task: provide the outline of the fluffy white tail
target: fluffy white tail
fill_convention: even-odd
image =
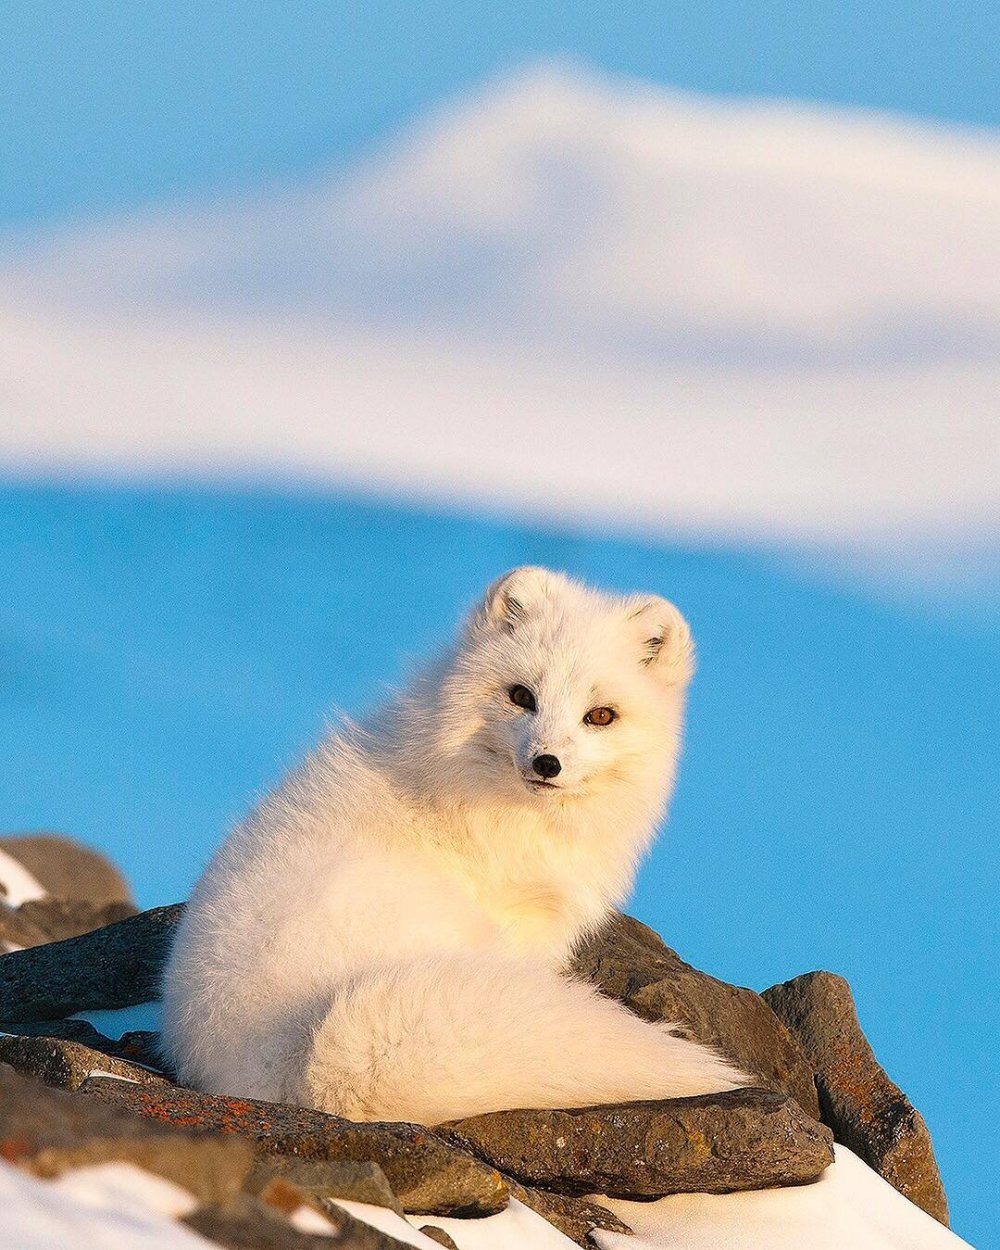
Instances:
[[[746,1083],[747,1077],[706,1047],[671,1034],[671,1025],[647,1023],[590,987],[533,964],[488,960],[479,955],[426,959],[362,972],[337,989],[330,1010],[314,1035],[300,1101],[357,1120],[405,1120],[429,1125],[482,1112],[520,1107],[564,1107],[681,1096],[722,1090]]]

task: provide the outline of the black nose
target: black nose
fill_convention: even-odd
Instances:
[[[533,770],[541,777],[545,779],[550,779],[558,775],[561,771],[561,764],[558,758],[549,754],[542,754],[535,757],[532,763]]]

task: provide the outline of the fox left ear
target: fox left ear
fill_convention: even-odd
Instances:
[[[686,685],[694,673],[694,648],[688,624],[675,605],[662,597],[644,598],[630,601],[627,618],[634,632],[641,665],[649,668],[668,685]]]
[[[553,575],[546,569],[534,566],[523,566],[510,571],[495,581],[487,590],[483,601],[474,617],[474,623],[478,625],[493,623],[511,633],[522,623],[547,596]]]

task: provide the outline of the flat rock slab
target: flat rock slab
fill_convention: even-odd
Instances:
[[[252,1165],[253,1153],[246,1143],[183,1132],[158,1125],[78,1095],[51,1089],[16,1073],[8,1066],[0,1063],[0,1159],[48,1179],[73,1168],[116,1161],[132,1163],[169,1180],[192,1193],[202,1203],[228,1202],[240,1189]]]
[[[468,1147],[498,1168],[524,1182],[569,1194],[600,1193],[619,1198],[645,1199],[686,1192],[722,1193],[805,1183],[815,1180],[833,1160],[831,1130],[808,1117],[794,1099],[770,1090],[742,1089],[697,1097],[565,1110],[520,1110],[485,1114],[441,1126],[451,1141]]]
[[[678,1022],[690,1037],[715,1047],[756,1079],[758,1085],[790,1094],[810,1116],[820,1117],[812,1067],[797,1040],[757,992],[718,980],[686,964],[650,929],[630,917],[618,915],[581,946],[573,962],[573,971],[647,1020]]]
[[[260,1194],[277,1181],[286,1182],[317,1201],[343,1199],[384,1207],[402,1216],[403,1209],[380,1166],[372,1161],[328,1160],[308,1160],[290,1156],[258,1156],[246,1187],[249,1193]]]
[[[53,897],[51,898],[25,901],[17,910],[17,915],[36,927],[46,942],[57,941],[83,934],[138,914],[137,910],[131,903],[117,902],[96,904],[85,900]]]
[[[495,1169],[426,1129],[403,1123],[355,1123],[314,1110],[254,1100],[211,1096],[171,1086],[150,1088],[95,1077],[83,1083],[80,1093],[163,1123],[204,1132],[232,1135],[249,1140],[258,1153],[310,1160],[373,1161],[379,1165],[406,1211],[433,1214],[481,1216],[504,1210],[508,1199],[508,1185]]]
[[[162,971],[184,906],[179,904],[150,910],[80,936],[0,956],[0,1020],[13,1022],[58,1019],[83,1010],[114,1009],[138,1004],[159,998]]]
[[[329,1250],[332,1246],[340,1250],[404,1250],[407,1244],[378,1230],[340,1209],[331,1209],[323,1215],[331,1225],[329,1234],[303,1232],[297,1229],[277,1212],[258,1200],[243,1194],[228,1203],[213,1207],[203,1207],[185,1218],[183,1222],[202,1236],[230,1250]]]
[[[766,1001],[798,1038],[815,1070],[824,1121],[832,1127],[836,1140],[847,1146],[900,1192],[947,1227],[948,1221],[947,1203],[926,1124],[904,1093],[891,1081],[878,1062],[861,1029],[849,985],[844,978],[828,972],[811,972],[763,992]]]
[[[36,1021],[0,1021],[0,1033],[29,1037],[41,1037],[76,1042],[104,1055],[122,1059],[142,1066],[157,1074],[162,1074],[172,1079],[159,1055],[159,1033],[147,1031],[133,1031],[125,1033],[117,1040],[106,1037],[87,1021],[69,1018],[60,1020]]]
[[[0,1063],[6,1063],[22,1075],[31,1077],[53,1087],[68,1090],[75,1090],[90,1077],[100,1074],[144,1085],[166,1085],[165,1078],[137,1065],[92,1049],[77,1042],[42,1036],[0,1036]]]

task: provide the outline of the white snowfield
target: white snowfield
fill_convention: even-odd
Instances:
[[[434,116],[364,163],[303,186],[222,204],[188,206],[34,241],[0,272],[0,340],[4,345],[0,462],[10,469],[289,477],[632,529],[860,547],[898,568],[900,550],[931,552],[959,543],[987,552],[1000,524],[1000,139],[995,134],[802,105],[711,100],[549,68],[493,87]]]
[[[651,1204],[612,1201],[608,1204],[637,1234],[632,1238],[598,1232],[597,1237],[604,1250],[642,1250],[646,1246],[676,1250],[950,1250],[969,1245],[901,1195],[844,1146],[837,1146],[835,1163],[812,1185],[725,1195],[676,1195]]]
[[[595,1237],[603,1250],[955,1250],[967,1244],[907,1201],[844,1148],[837,1147],[837,1161],[816,1185],[725,1196],[680,1195],[649,1203],[612,1202],[613,1208],[636,1230],[633,1237],[598,1232]],[[19,1250],[78,1250],[82,1245],[108,1250],[179,1250],[212,1244],[175,1221],[194,1209],[194,1199],[179,1187],[124,1163],[70,1171],[57,1181],[38,1181],[0,1163],[0,1202],[4,1243]],[[390,1211],[352,1202],[340,1204],[354,1215],[419,1250],[435,1250],[436,1243],[416,1230],[429,1223],[447,1230],[461,1250],[568,1250],[575,1244],[516,1200],[502,1214],[477,1221],[413,1215],[408,1223]],[[302,1231],[323,1232],[325,1221],[308,1208],[300,1208],[293,1220]]]

